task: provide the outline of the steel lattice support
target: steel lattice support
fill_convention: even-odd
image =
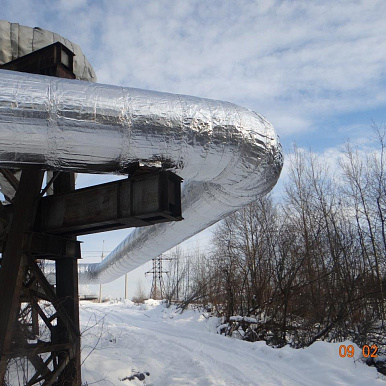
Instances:
[[[26,357],[35,370],[27,376],[26,385],[42,384],[81,385],[80,368],[80,339],[79,326],[76,257],[69,258],[61,257],[59,267],[59,274],[66,275],[65,283],[60,284],[56,294],[29,250],[36,244],[36,239],[30,231],[35,219],[37,206],[40,195],[43,172],[38,170],[28,170],[22,172],[19,186],[15,197],[12,222],[3,251],[0,274],[0,384],[4,384],[4,378],[9,362],[12,358]],[[36,336],[36,314],[49,331],[49,339],[41,340]],[[25,323],[27,314],[32,315],[32,323]],[[44,300],[49,307],[42,307],[40,300]]]
[[[16,357],[26,357],[36,371],[25,384],[31,385],[43,382],[44,385],[72,385],[76,386],[81,385],[80,355],[79,310],[77,260],[80,256],[80,249],[63,239],[55,239],[49,235],[37,234],[31,235],[30,231],[36,227],[36,216],[39,200],[53,183],[55,193],[67,192],[75,189],[74,175],[69,173],[57,173],[41,193],[41,188],[44,172],[39,170],[23,170],[19,183],[12,172],[2,168],[0,172],[16,192],[12,205],[11,226],[4,245],[0,274],[0,381],[2,385],[9,360]],[[75,79],[72,69],[74,54],[60,43],[55,43],[42,49],[3,65],[6,69]],[[44,276],[31,254],[33,250],[45,258],[51,258],[56,260],[57,287],[55,292]],[[42,341],[36,338],[39,334],[39,318],[49,331],[49,339]],[[49,303],[54,311],[52,315],[47,315],[39,303],[42,299]],[[24,318],[29,314],[31,323],[26,323]],[[37,340],[32,344],[27,342],[27,338]],[[73,250],[70,254],[64,251],[68,249]],[[63,57],[69,59],[63,63]]]
[[[78,278],[77,261],[80,257],[80,243],[75,239],[77,235],[93,233],[122,228],[147,226],[164,222],[181,221],[181,178],[169,171],[164,171],[154,167],[141,167],[137,161],[125,169],[131,178],[76,190],[74,173],[48,171],[46,187],[41,190],[44,171],[36,169],[36,164],[27,169],[0,169],[0,185],[5,188],[4,195],[8,204],[0,206],[0,291],[0,386],[4,384],[4,377],[11,360],[25,360],[27,369],[23,368],[23,384],[64,385],[81,386],[81,373]],[[58,42],[3,65],[6,69],[70,78],[76,78],[72,71],[72,53]],[[56,270],[56,289],[49,284],[38,263],[45,259],[55,260]],[[160,263],[158,280],[162,280],[162,259]]]
[[[15,196],[13,217],[3,252],[0,274],[0,365],[0,382],[3,381],[6,370],[12,343],[13,333],[20,305],[19,301],[22,289],[22,285],[25,273],[26,260],[24,252],[25,243],[25,235],[30,229],[31,225],[34,221],[36,213],[36,206],[43,178],[43,172],[39,170],[29,170],[22,173],[18,189]]]

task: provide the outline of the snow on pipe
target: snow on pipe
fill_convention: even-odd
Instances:
[[[230,103],[194,97],[41,76],[0,70],[0,166],[9,168],[38,167],[45,169],[92,173],[122,173],[129,164],[137,162],[151,165],[158,161],[166,161],[172,170],[184,179],[182,190],[182,206],[184,221],[160,224],[136,229],[100,263],[83,265],[79,277],[79,283],[103,283],[112,281],[173,247],[270,191],[279,178],[283,162],[281,148],[272,125],[259,114]]]

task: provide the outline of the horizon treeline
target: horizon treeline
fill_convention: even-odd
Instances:
[[[211,250],[188,256],[177,249],[170,267],[167,289],[169,299],[178,301],[182,309],[193,303],[207,306],[215,315],[223,318],[226,333],[237,334],[248,340],[264,340],[275,346],[290,344],[294,347],[305,347],[320,339],[335,341],[350,339],[361,345],[380,344],[385,327],[386,273],[386,229],[385,128],[374,127],[370,135],[375,138],[360,150],[347,143],[335,164],[313,153],[295,147],[286,160],[288,170],[284,189],[280,198],[267,195],[220,222],[214,233]]]

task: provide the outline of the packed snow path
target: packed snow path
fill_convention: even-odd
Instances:
[[[288,347],[273,349],[261,342],[251,343],[229,338],[216,334],[217,318],[207,318],[199,312],[186,311],[182,315],[156,301],[148,301],[143,305],[135,305],[131,302],[96,304],[81,301],[82,357],[84,361],[82,368],[84,384],[111,385],[243,385],[382,385],[386,385],[385,379],[375,369],[364,364],[361,359],[361,351],[356,345],[356,354],[354,358],[340,358],[338,352],[341,343],[332,344],[317,342],[307,349],[295,350]]]

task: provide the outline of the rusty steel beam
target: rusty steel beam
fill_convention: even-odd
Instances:
[[[60,195],[56,189],[54,195],[45,197],[40,202],[36,227],[41,232],[60,235],[81,235],[126,228],[152,225],[158,223],[182,220],[181,211],[181,183],[182,179],[173,173],[165,171],[161,171],[157,173],[148,174],[72,191]]]
[[[28,244],[27,249],[35,259],[43,259],[52,260],[69,258],[76,259],[81,259],[81,251],[80,246],[81,242],[67,237],[62,237],[44,233],[30,232],[28,236]]]
[[[2,168],[1,167],[0,172],[7,181],[14,191],[16,192],[16,189],[17,191],[19,185],[19,181],[12,171],[8,169]]]
[[[32,52],[31,53],[4,64],[0,66],[1,69],[51,76],[71,79],[75,79],[75,75],[73,72],[73,61],[74,53],[66,47],[61,42],[57,42],[53,44]]]
[[[25,254],[26,262],[29,268],[47,297],[54,307],[58,315],[58,321],[60,320],[66,325],[66,329],[71,339],[75,338],[80,336],[79,329],[79,325],[75,323],[70,314],[63,303],[63,297],[61,299],[51,286],[35,261],[29,254]],[[73,259],[67,259],[72,261]]]
[[[57,318],[57,327],[58,333],[54,343],[58,344],[63,343],[70,342],[71,346],[66,353],[58,355],[61,362],[68,360],[62,371],[58,375],[57,385],[81,386],[81,346],[79,328],[79,299],[77,258],[68,258],[66,259],[59,259],[55,261],[56,271],[56,295],[70,320],[78,329],[77,335],[72,335],[67,326],[67,322],[61,318]],[[54,178],[53,187],[54,194],[71,194],[75,189],[75,173],[63,173],[55,172],[53,178]],[[76,243],[76,236],[69,238]]]
[[[25,262],[23,256],[23,246],[24,234],[28,232],[35,219],[36,211],[36,199],[39,195],[43,179],[43,172],[39,170],[23,170],[18,189],[15,196],[14,211],[9,233],[7,239],[2,256],[2,263],[0,273],[0,382],[1,385],[6,371],[7,363],[7,357],[5,353],[10,352],[12,336],[19,308],[19,301],[25,272],[24,268]]]
[[[72,344],[70,343],[55,344],[43,342],[37,342],[39,343],[27,344],[21,347],[16,347],[11,349],[11,351],[7,353],[8,358],[13,358],[23,356],[30,357],[28,356],[34,355],[41,354],[49,352],[58,352],[67,350],[71,348]]]
[[[38,256],[40,247],[41,258],[49,258],[53,259],[58,255],[57,250],[65,244],[68,249],[71,245],[70,239],[54,240],[54,235],[60,235],[64,236],[88,234],[132,227],[141,227],[165,222],[182,220],[181,205],[181,178],[169,171],[160,171],[156,172],[146,173],[126,179],[61,193],[56,189],[54,195],[43,197],[40,201],[35,228],[40,234],[35,232],[30,251]],[[1,210],[0,217],[7,223],[12,217],[13,205],[5,205]],[[72,247],[74,255],[76,247],[75,243]],[[72,256],[80,257],[80,253]]]

